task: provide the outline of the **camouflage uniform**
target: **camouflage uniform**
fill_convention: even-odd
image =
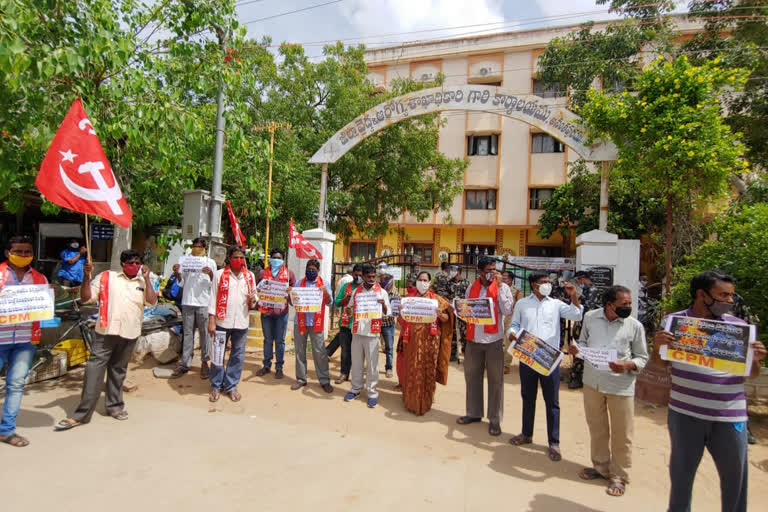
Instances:
[[[583,291],[580,302],[584,307],[584,314],[591,310],[598,309],[603,307],[602,300],[602,294],[600,290],[596,288],[587,286]],[[569,389],[575,389],[583,387],[584,360],[578,358],[574,358],[572,368],[569,377],[568,385]],[[582,322],[576,322],[573,328],[573,341],[578,340],[581,330]]]
[[[436,274],[434,281],[432,285],[432,290],[438,295],[450,301],[453,299],[450,295],[450,280],[448,274],[441,271]]]

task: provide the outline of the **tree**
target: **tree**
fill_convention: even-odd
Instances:
[[[664,197],[666,208],[665,245],[666,290],[669,294],[672,262],[673,210],[705,206],[724,192],[729,179],[736,171],[748,167],[747,162],[740,159],[745,149],[723,120],[718,97],[724,88],[741,89],[747,77],[748,70],[721,67],[718,58],[699,66],[693,66],[684,55],[670,62],[659,57],[645,69],[636,82],[636,95],[612,95],[591,90],[584,106],[579,109],[592,139],[604,137],[613,141],[619,149],[618,160],[613,171],[618,176],[636,176],[648,193]]]
[[[739,205],[719,216],[713,221],[708,230],[709,240],[694,250],[686,259],[684,264],[676,268],[674,272],[675,283],[670,298],[669,308],[676,311],[687,307],[690,303],[689,284],[692,277],[704,270],[718,269],[732,275],[736,281],[736,290],[743,298],[746,304],[760,319],[759,333],[764,337],[768,326],[768,304],[765,300],[765,291],[768,287],[768,275],[764,268],[765,254],[768,254],[768,203],[758,203],[753,205]]]

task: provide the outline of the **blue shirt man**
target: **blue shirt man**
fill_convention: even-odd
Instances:
[[[83,280],[83,270],[86,259],[86,248],[80,246],[79,242],[75,240],[70,240],[67,247],[60,252],[61,267],[57,275],[64,286],[80,286]]]

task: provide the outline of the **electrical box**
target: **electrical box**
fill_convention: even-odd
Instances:
[[[200,236],[209,236],[209,223],[211,199],[211,192],[203,190],[186,190],[184,196],[182,238],[186,240],[190,240]],[[222,239],[221,228],[221,214],[222,210],[221,206],[224,202],[224,196],[219,196],[216,200],[219,204],[219,216],[215,221],[215,225],[210,227],[210,235],[214,238]]]

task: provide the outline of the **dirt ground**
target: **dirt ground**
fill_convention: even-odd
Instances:
[[[89,425],[56,434],[51,427],[78,403],[83,369],[72,371],[64,378],[28,386],[18,420],[18,432],[30,438],[31,446],[21,449],[0,444],[0,508],[3,512],[82,511],[334,510],[396,511],[401,510],[477,511],[484,510],[558,511],[665,511],[668,492],[668,441],[665,409],[636,404],[633,478],[623,499],[606,496],[603,483],[580,482],[577,472],[589,462],[589,441],[580,392],[561,387],[561,463],[550,462],[545,454],[546,437],[543,401],[539,398],[533,446],[513,448],[507,440],[520,429],[521,407],[517,369],[506,377],[503,435],[495,438],[488,435],[488,423],[459,426],[454,420],[465,411],[463,367],[452,363],[448,386],[438,386],[433,410],[419,418],[404,410],[394,379],[385,379],[383,354],[380,361],[379,408],[370,410],[362,399],[349,403],[342,402],[350,383],[339,385],[331,396],[321,390],[310,365],[309,386],[293,392],[294,358],[286,354],[286,378],[277,381],[273,373],[261,378],[253,376],[262,363],[259,353],[248,353],[240,389],[244,399],[237,404],[224,397],[214,406],[207,401],[207,381],[200,380],[197,366],[183,379],[172,381],[154,379],[151,372],[154,362],[131,368],[128,376],[139,388],[125,395],[130,418],[122,423],[105,416],[102,402]],[[768,494],[768,429],[758,424],[759,445],[750,446],[749,509],[764,510]],[[705,454],[695,482],[693,508],[697,511],[719,511],[719,480],[710,456]],[[332,378],[338,374],[339,353],[331,361]]]

